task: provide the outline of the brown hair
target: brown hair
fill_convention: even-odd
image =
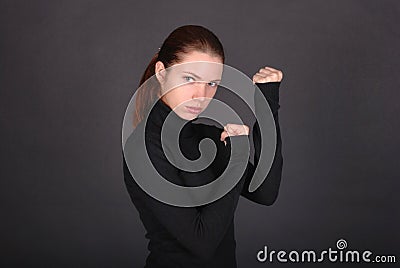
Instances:
[[[157,61],[162,61],[166,69],[167,68],[180,62],[182,58],[182,54],[194,51],[198,51],[221,57],[223,63],[225,62],[225,58],[222,44],[214,33],[202,26],[198,25],[185,25],[177,28],[166,38],[159,50],[153,57],[148,65],[141,78],[139,85],[139,90],[136,94],[135,109],[133,120],[134,128],[141,121],[149,110],[156,99],[160,91],[159,83],[147,83],[141,88],[142,84],[155,74],[155,65]]]

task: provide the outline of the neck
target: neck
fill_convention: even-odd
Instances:
[[[153,127],[153,130],[157,130],[160,134],[162,128],[162,131],[167,131],[166,134],[172,136],[180,135],[184,137],[189,137],[193,136],[194,132],[192,122],[196,119],[189,120],[182,118],[176,113],[160,98],[154,104],[149,114],[147,124]],[[181,132],[179,133],[180,128]]]

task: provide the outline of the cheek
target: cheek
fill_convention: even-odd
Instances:
[[[217,89],[216,87],[214,88],[210,88],[207,92],[207,97],[209,98],[213,98],[216,93]]]
[[[176,97],[181,100],[190,100],[193,95],[193,89],[190,85],[187,85],[177,88],[176,92],[177,91]]]
[[[183,104],[187,101],[190,100],[192,95],[189,89],[190,88],[180,87],[174,90],[173,94],[171,94],[170,99],[178,105]]]

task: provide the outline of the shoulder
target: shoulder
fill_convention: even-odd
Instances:
[[[142,121],[132,132],[127,138],[123,149],[125,150],[129,147],[131,147],[137,145],[141,140],[141,139],[144,135],[143,126]]]
[[[220,135],[223,130],[223,126],[222,126],[213,120],[209,119],[201,118],[195,121],[193,123],[198,131],[198,134],[205,137],[206,136],[214,137],[217,136],[219,140],[219,137]]]

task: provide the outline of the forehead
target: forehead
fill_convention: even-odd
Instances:
[[[207,79],[211,80],[220,79],[222,75],[223,69],[223,64],[221,58],[214,56],[210,56],[209,54],[198,52],[193,52],[191,53],[185,53],[184,60],[167,68],[169,72],[179,74],[186,73],[194,75],[197,78],[206,80]]]

